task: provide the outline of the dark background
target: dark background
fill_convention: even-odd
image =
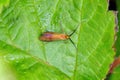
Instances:
[[[116,0],[109,0],[109,10],[113,10],[117,11]]]

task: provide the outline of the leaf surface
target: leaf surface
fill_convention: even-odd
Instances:
[[[3,8],[8,6],[9,4],[9,0],[0,0],[0,14],[2,12]]]
[[[112,74],[109,76],[109,80],[119,80],[120,78],[119,73],[120,75],[120,66],[117,66],[114,70]]]
[[[119,29],[120,23],[120,13],[119,12],[117,17],[118,17],[118,24],[117,25],[118,29],[117,32],[118,30],[117,35],[117,39],[115,44],[116,50],[116,56],[120,56],[120,33]],[[119,0],[115,1],[117,2],[117,6],[118,12],[120,11],[120,6],[119,5],[120,1]]]
[[[117,33],[116,31],[117,34],[116,35],[117,39],[115,43],[116,53],[117,54],[115,55],[118,59],[120,55],[120,12],[119,14],[120,10],[120,0],[116,0],[116,1],[118,12],[117,20],[118,24],[116,24],[118,28],[117,29]],[[113,71],[109,77],[109,80],[119,80],[120,78],[119,73],[120,75],[120,61],[117,62],[119,62],[116,67],[114,67]]]
[[[113,40],[114,36],[114,16],[113,12],[107,11],[108,5],[107,0],[70,0],[24,0],[10,0],[9,7],[4,9],[0,15],[0,50],[1,62],[4,63],[1,69],[2,69],[4,65],[8,65],[9,73],[13,73],[12,78],[22,80],[40,80],[38,79],[45,80],[72,80],[99,80],[104,79],[109,69],[109,64],[113,61],[113,57],[114,53],[112,49]],[[53,32],[64,33],[68,35],[72,33],[77,27],[76,31],[71,37],[77,48],[77,50],[74,46],[69,40],[48,42],[44,42],[39,40],[40,36],[43,32],[49,31]]]

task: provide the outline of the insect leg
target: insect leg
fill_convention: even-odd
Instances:
[[[65,32],[62,25],[61,21],[58,23],[60,23],[60,27],[62,31],[62,33],[66,34],[65,33]]]

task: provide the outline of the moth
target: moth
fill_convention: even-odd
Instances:
[[[76,47],[74,43],[70,37],[74,34],[79,26],[77,26],[77,28],[69,35],[61,33],[51,32],[44,32],[40,37],[41,42],[42,41],[49,42],[61,40],[70,40],[75,47]]]

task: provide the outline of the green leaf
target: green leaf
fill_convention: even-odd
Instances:
[[[0,51],[0,56],[5,56],[0,58],[0,62],[2,62],[2,65],[0,67],[0,80],[11,80],[9,79],[14,80],[38,80],[36,79],[45,80],[43,79],[47,80],[51,79],[51,78],[55,80],[55,79],[60,80],[67,80],[69,79],[66,75],[62,73],[57,69],[46,63],[43,63],[43,61],[39,59],[24,51],[20,50],[20,49],[10,45],[3,43],[5,42],[0,41],[0,46],[1,44]]]
[[[104,79],[109,69],[109,65],[113,60],[114,53],[112,49],[113,40],[114,36],[114,16],[113,12],[110,12],[106,9],[108,8],[108,4],[107,0],[70,0],[33,0],[10,0],[9,7],[4,9],[0,17],[0,57],[0,61],[3,63],[0,68],[3,69],[1,73],[4,72],[5,75],[11,74],[11,79],[23,80],[27,80],[25,79],[32,80],[69,80],[99,80]],[[74,46],[69,40],[48,42],[40,41],[39,39],[41,34],[46,31],[58,32],[59,33],[64,33],[68,35],[72,33],[77,27],[77,30],[71,37],[77,48],[77,50]],[[7,68],[9,72],[5,72]],[[3,78],[7,78],[4,75]],[[5,65],[5,70],[4,68]],[[6,79],[7,80],[10,78]]]
[[[120,71],[120,66],[117,66],[111,75],[110,74],[109,80],[120,80],[120,75],[119,77]]]
[[[119,80],[120,78],[119,73],[120,75],[120,64],[118,63],[117,62],[117,67],[115,67],[115,68],[109,77],[109,80]],[[119,59],[120,53],[120,31],[119,30],[116,31],[118,31],[116,37],[117,35],[117,39],[115,45],[116,51],[116,55]],[[120,0],[116,0],[118,12],[117,20],[118,18],[118,26],[117,24],[118,30],[119,28],[120,24],[120,12],[119,14],[120,10]]]
[[[118,32],[117,32],[117,39],[115,44],[115,47],[116,47],[116,56],[120,56],[120,31],[118,30]],[[118,12],[120,11],[120,4],[119,3],[120,3],[120,0],[115,1],[117,2],[117,9],[118,9]],[[118,13],[118,27],[120,26],[120,13]],[[119,29],[119,28],[118,28]]]
[[[0,14],[2,11],[3,7],[7,7],[9,4],[9,0],[0,0]]]

